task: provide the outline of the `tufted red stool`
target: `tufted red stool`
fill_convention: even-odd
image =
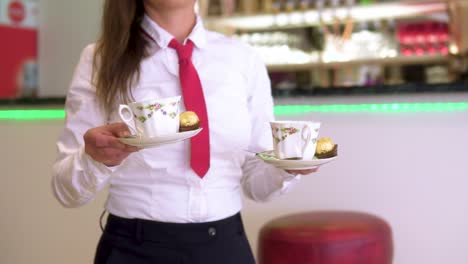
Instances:
[[[333,211],[320,211],[291,215],[275,219],[263,226],[260,232],[258,252],[259,264],[388,264],[392,263],[393,253],[393,245],[391,228],[384,220],[369,214],[353,212]]]

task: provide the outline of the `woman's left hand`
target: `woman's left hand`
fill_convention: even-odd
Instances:
[[[318,171],[318,167],[314,167],[314,168],[303,170],[284,170],[287,172],[294,175],[306,175],[314,173]]]

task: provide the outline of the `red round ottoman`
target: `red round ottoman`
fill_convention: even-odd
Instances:
[[[383,219],[366,213],[335,211],[322,211],[290,215],[275,219],[264,225],[260,231],[258,253],[259,264],[388,264],[392,263],[393,253],[393,245],[391,227]]]

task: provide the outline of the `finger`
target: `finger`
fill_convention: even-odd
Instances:
[[[105,161],[101,162],[103,163],[107,166],[116,166],[121,164],[129,154],[117,154],[119,155],[115,155],[112,157],[103,160]]]
[[[120,156],[121,155],[127,155],[131,153],[125,152],[125,151],[121,149],[111,148],[102,148],[98,150],[100,155],[105,159],[108,160],[118,159]]]
[[[299,170],[301,171],[297,171],[296,170],[297,174],[306,175],[316,172],[316,170]]]
[[[131,153],[140,151],[141,149],[137,147],[128,145],[125,145],[125,149],[124,151]]]
[[[99,148],[108,148],[125,149],[126,147],[126,145],[121,142],[114,136],[107,135],[103,134],[101,134],[96,137],[95,145]]]
[[[315,168],[311,168],[303,171],[305,173],[309,174],[310,173],[317,172],[319,168],[317,167],[313,167]]]
[[[107,160],[103,162],[102,163],[109,167],[112,167],[117,166],[121,164],[121,160],[119,163],[119,161],[111,160]]]
[[[125,123],[119,122],[118,123],[114,123],[110,124],[105,127],[106,131],[113,135],[117,137],[127,137],[131,135],[130,131],[128,127]]]
[[[310,174],[316,172],[318,170],[318,166],[312,168],[311,169],[303,170],[285,170],[289,173],[295,175],[300,175],[298,174],[305,175]]]
[[[118,153],[114,156],[114,160],[120,163],[128,157],[131,153],[125,152],[122,152]]]

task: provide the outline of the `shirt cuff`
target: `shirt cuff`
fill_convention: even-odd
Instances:
[[[108,180],[113,173],[117,170],[118,166],[113,167],[109,167],[102,163],[94,160],[94,159],[85,152],[84,147],[85,146],[82,146],[79,151],[79,160],[81,161],[82,169],[89,175],[93,175],[95,178],[95,185],[99,185],[104,182]]]
[[[291,191],[292,188],[301,180],[302,176],[303,175],[294,175],[289,173],[282,169],[276,168],[279,172],[279,180],[280,182],[278,183],[279,187],[278,192],[277,190],[278,195],[283,195]]]

